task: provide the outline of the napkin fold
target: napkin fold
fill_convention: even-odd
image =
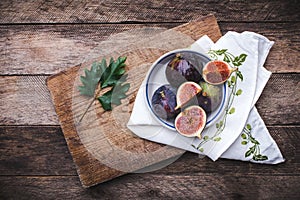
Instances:
[[[242,53],[247,54],[247,58],[243,64],[239,69],[243,75],[243,81],[238,82],[237,87],[243,91],[241,95],[235,97],[232,105],[235,109],[235,113],[227,116],[226,125],[222,132],[213,139],[205,142],[196,138],[191,138],[185,137],[176,132],[161,125],[150,112],[145,101],[145,80],[141,85],[137,94],[132,113],[127,125],[128,128],[139,137],[152,141],[172,146],[202,155],[206,155],[215,161],[219,158],[223,158],[262,163],[273,164],[284,162],[284,159],[276,143],[272,138],[258,112],[254,105],[258,99],[271,75],[271,72],[262,67],[274,42],[259,34],[251,32],[246,32],[240,33],[229,31],[215,43],[206,35],[202,37],[188,48],[199,52],[205,54],[210,50],[228,49],[228,52],[236,56]],[[212,125],[203,131],[202,136],[212,137],[216,131],[216,126]],[[244,128],[249,124],[251,128],[249,131]],[[201,151],[195,149],[200,146]]]

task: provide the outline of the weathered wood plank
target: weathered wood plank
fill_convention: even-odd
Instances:
[[[132,174],[117,178],[109,182],[103,183],[91,188],[87,189],[82,188],[77,177],[71,176],[37,177],[28,177],[0,176],[0,182],[1,189],[0,194],[1,199],[96,199],[189,199],[281,199],[299,199],[300,193],[299,189],[300,185],[299,176],[294,176],[282,175],[278,176],[260,175],[245,174],[241,176],[240,174],[220,174],[203,175],[199,174],[181,175],[164,175],[142,174]]]
[[[190,0],[190,2],[169,0],[159,1],[128,0],[108,1],[73,1],[71,0],[62,2],[58,0],[50,1],[42,1],[44,0],[22,2],[15,0],[2,0],[0,4],[0,23],[70,23],[95,22],[99,23],[112,22],[135,21],[144,22],[164,22],[168,21],[177,22],[185,22],[211,13],[215,14],[219,21],[247,21],[251,22],[256,21],[299,21],[299,14],[300,12],[297,0],[291,0],[285,1],[281,0],[269,1],[263,1],[257,0],[249,2],[240,0],[236,1],[228,1],[224,0],[220,1],[209,0],[209,1]]]
[[[1,148],[0,171],[0,175],[22,175],[26,174],[35,175],[77,175],[76,170],[74,165],[65,140],[59,126],[45,127],[26,127],[18,126],[16,127],[0,127],[0,137],[1,139],[0,144]]]
[[[27,126],[23,127],[17,126],[2,126],[0,129],[0,175],[13,176],[18,175],[27,176],[42,175],[40,176],[67,175],[73,175],[77,176],[76,170],[61,130],[59,126],[42,127],[38,126]],[[199,158],[196,154],[190,153],[186,153],[173,163],[166,167],[150,173],[164,176],[165,175],[190,175],[197,174],[200,176],[214,174],[233,174],[241,176],[245,174],[279,176],[279,175],[300,176],[300,157],[299,126],[268,126],[271,135],[278,145],[286,161],[281,164],[272,166],[255,164],[247,162],[234,161],[225,159],[220,159],[214,162],[207,158]]]
[[[111,48],[111,45],[107,47],[108,42],[100,43],[106,40],[119,42],[123,41],[125,45],[133,43],[138,39],[157,33],[167,29],[163,28],[144,29],[136,31],[130,31],[133,29],[140,29],[147,26],[139,25],[57,25],[53,26],[41,25],[33,26],[29,25],[13,26],[3,26],[0,30],[0,61],[1,65],[0,74],[53,74],[86,61],[99,55],[103,49],[101,48]],[[119,35],[111,36],[125,31],[129,31]]]
[[[257,103],[257,107],[260,114],[264,120],[266,124],[299,124],[299,120],[291,119],[295,117],[299,119],[300,107],[300,94],[299,90],[300,86],[300,74],[273,74],[266,86],[265,89]]]
[[[123,42],[124,45],[129,45],[180,24],[178,23],[160,23],[148,25],[140,24],[99,24],[50,25],[2,25],[0,31],[0,64],[1,62],[0,74],[53,74],[72,66],[76,65],[90,58],[96,57],[103,51],[111,48],[111,44],[108,48],[109,40],[111,43]],[[231,30],[240,32],[247,31],[253,31],[264,35],[276,43],[271,50],[266,63],[266,68],[274,72],[300,72],[298,65],[300,63],[299,52],[300,41],[299,38],[300,23],[227,23],[221,22],[220,25],[223,34]]]
[[[300,62],[299,52],[300,54],[300,23],[238,23],[223,23],[219,23],[222,33],[224,34],[228,31],[238,31],[236,32],[250,31],[255,32],[261,34],[266,37],[270,40],[275,42],[266,60],[265,67],[269,70],[273,72],[300,72],[300,69],[297,64]]]
[[[5,125],[58,125],[58,119],[51,100],[49,92],[45,84],[45,79],[49,76],[0,76],[0,107],[1,111],[0,120],[0,124]],[[267,125],[282,124],[300,124],[299,118],[298,116],[300,112],[299,97],[300,99],[298,90],[299,86],[300,74],[291,74],[273,74],[262,94],[257,104],[258,109],[262,117]]]
[[[0,94],[1,124],[17,124],[22,125],[26,124],[39,125],[58,125],[58,119],[54,109],[50,95],[45,83],[45,79],[49,76],[0,76]]]

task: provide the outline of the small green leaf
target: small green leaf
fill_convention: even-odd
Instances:
[[[204,152],[204,149],[202,148],[199,149],[200,152]]]
[[[224,123],[222,120],[219,122],[220,127],[222,127]]]
[[[220,127],[219,123],[216,123],[216,128],[218,129]]]
[[[233,65],[237,67],[241,66],[242,64],[239,62],[234,62],[236,61],[232,62]]]
[[[102,72],[103,72],[102,76],[104,76],[105,71],[107,67],[107,63],[105,58],[103,58],[99,67]]]
[[[227,81],[228,87],[230,88],[232,84],[231,83],[230,81]]]
[[[203,139],[205,141],[209,139],[209,137],[208,136],[204,136]]]
[[[244,62],[246,59],[247,55],[245,54],[241,54],[239,57],[239,62]]]
[[[214,141],[218,141],[217,142],[221,140],[221,137],[216,137],[218,138],[214,138]]]
[[[245,154],[245,157],[247,157],[251,155],[254,151],[250,148]]]
[[[247,138],[246,134],[242,133],[244,134],[241,134],[241,136],[244,140],[245,139]]]
[[[268,158],[268,157],[264,155],[258,154],[259,155],[254,155],[253,158],[253,160],[257,161],[261,161],[269,159]]]
[[[107,92],[102,95],[103,96],[98,97],[98,99],[102,106],[104,110],[109,111],[107,110],[112,110],[111,103],[111,98],[112,92],[111,90]]]
[[[250,124],[247,124],[246,127],[249,131],[252,129],[252,128]]]
[[[225,53],[223,60],[224,61],[228,63],[230,63],[230,59]]]
[[[261,157],[261,160],[268,160],[268,157],[264,155]]]
[[[231,77],[231,82],[232,84],[236,83],[236,77],[234,76]]]
[[[102,70],[100,66],[101,66],[101,64],[97,62],[94,62],[92,65],[90,70],[84,68],[85,76],[80,76],[81,83],[84,85],[78,86],[78,88],[81,94],[86,96],[93,97],[96,89],[101,77],[103,71]]]
[[[222,49],[218,50],[214,50],[214,51],[217,55],[221,55],[225,53],[227,50],[228,49]]]
[[[238,79],[239,77],[242,82],[243,80],[243,76],[241,72],[242,71],[238,71],[236,72]]]
[[[236,92],[236,96],[238,96],[242,94],[242,89],[240,89]]]
[[[102,106],[104,110],[112,110],[112,104],[116,105],[120,105],[121,103],[121,99],[123,99],[127,97],[126,93],[129,89],[130,88],[130,84],[128,83],[121,85],[121,83],[119,83],[115,85],[114,88],[103,94],[102,96],[98,97],[98,99]]]
[[[106,69],[102,77],[101,78],[101,88],[105,88],[106,87],[115,85],[121,77],[125,72],[124,68],[125,66],[126,57],[120,57],[115,61],[114,62],[113,58],[111,58],[109,66]]]
[[[235,57],[233,61],[233,65],[238,66],[242,65],[242,64],[245,60],[247,56],[246,54],[242,54],[239,56]]]
[[[235,108],[233,107],[229,110],[228,114],[232,114],[235,113]]]
[[[242,141],[241,144],[243,145],[245,145],[249,142],[245,141]]]

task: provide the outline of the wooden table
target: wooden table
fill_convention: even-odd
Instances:
[[[221,199],[295,199],[300,198],[300,146],[299,91],[300,69],[299,65],[300,27],[300,6],[297,0],[282,1],[278,0],[269,2],[254,0],[248,3],[244,1],[167,1],[145,1],[139,0],[86,2],[72,1],[30,1],[21,3],[15,0],[10,1],[2,0],[0,4],[0,93],[0,199]],[[171,28],[208,14],[215,14],[223,34],[231,30],[239,32],[252,31],[262,34],[275,42],[267,60],[265,67],[273,73],[264,91],[256,105],[272,136],[277,143],[286,159],[285,163],[273,166],[221,159],[215,162],[207,158],[199,159],[195,154],[185,153],[179,160],[165,168],[152,172],[140,174],[128,174],[87,189],[83,188],[80,182],[51,101],[50,95],[44,80],[51,75],[81,62],[83,57],[100,43],[114,34],[133,29],[148,27]]]

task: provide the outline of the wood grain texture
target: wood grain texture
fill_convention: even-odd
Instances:
[[[148,25],[140,24],[113,24],[109,25],[105,24],[100,24],[53,25],[49,26],[43,25],[17,25],[1,26],[0,33],[0,61],[1,63],[0,74],[53,74],[83,62],[90,57],[96,56],[104,40],[108,40],[114,38],[117,40],[123,40],[125,44],[133,44],[138,41],[133,40],[133,34],[139,34],[152,35],[157,34],[166,29],[180,24],[178,23],[169,23],[159,24]],[[253,31],[262,34],[275,42],[266,62],[266,68],[274,72],[300,72],[300,68],[298,67],[299,59],[299,51],[300,23],[276,23],[272,24],[266,23],[224,23],[220,22],[220,27],[224,35],[227,31],[236,31],[240,32],[247,31]],[[127,31],[132,34],[120,34]],[[136,28],[136,32],[131,30]],[[142,36],[135,35],[137,38]]]
[[[66,69],[71,66],[74,66],[99,55],[101,49],[106,48],[105,40],[123,41],[126,45],[134,44],[136,38],[143,39],[143,34],[146,36],[157,34],[167,29],[180,25],[180,23],[156,23],[154,24],[78,24],[70,25],[66,24],[62,25],[2,25],[0,31],[0,64],[1,62],[0,74],[4,75],[15,74],[53,74]],[[253,31],[262,34],[275,42],[266,62],[265,67],[273,72],[300,72],[300,68],[298,67],[299,59],[300,44],[299,37],[300,23],[244,23],[220,22],[220,27],[223,34],[229,31],[236,31],[240,32],[247,31]]]
[[[51,100],[50,95],[45,83],[47,76],[0,76],[0,108],[2,112],[0,116],[0,125],[58,125],[59,123]],[[298,113],[300,112],[299,101],[299,92],[298,92],[300,76],[299,74],[278,74],[274,73],[271,77],[257,103],[257,107],[261,116],[267,125],[275,125],[300,124]]]
[[[218,20],[223,21],[247,21],[251,22],[256,21],[290,21],[299,20],[299,2],[295,0],[282,1],[278,0],[272,1],[267,1],[253,0],[250,4],[246,1],[239,0],[235,1],[228,1],[224,0],[220,1],[209,0],[209,1],[190,0],[189,2],[175,0],[155,1],[132,0],[120,1],[78,1],[70,0],[62,2],[58,0],[50,1],[45,1],[41,0],[35,1],[20,2],[16,0],[2,0],[0,4],[0,23],[82,23],[86,22],[90,23],[123,22],[128,21],[151,22],[185,22],[211,13],[217,16]]]
[[[284,73],[288,73],[292,72],[295,73],[299,73],[300,69],[297,63],[300,62],[299,52],[300,54],[300,40],[298,36],[300,33],[300,23],[279,23],[281,22],[273,23],[246,23],[248,24],[240,23],[224,23],[220,22],[220,27],[223,34],[229,31],[238,31],[236,32],[250,31],[261,34],[270,40],[275,42],[266,60],[265,67],[269,70],[273,72]]]
[[[105,48],[105,43],[100,43],[109,39],[118,41],[122,40],[126,44],[134,43],[133,39],[140,37],[135,34],[143,34],[148,35],[158,33],[165,29],[159,27],[135,32],[129,30],[136,29],[141,29],[147,27],[142,25],[79,25],[57,25],[53,26],[37,25],[6,26],[2,26],[0,37],[1,45],[0,49],[1,74],[53,74],[86,61],[90,58],[98,56],[101,52],[101,47]],[[117,34],[125,31],[130,31],[130,33],[117,35]],[[10,29],[15,26],[15,29]],[[115,37],[111,36],[115,34]]]
[[[109,182],[100,184],[94,187],[86,189],[82,188],[77,177],[72,176],[36,177],[8,177],[4,176],[0,177],[0,197],[3,199],[117,199],[152,199],[156,200],[163,199],[227,199],[290,199],[294,200],[298,199],[300,194],[299,190],[300,184],[298,175],[294,176],[282,175],[276,176],[247,174],[242,176],[233,173],[224,175],[217,174],[203,175],[199,174],[183,175],[166,175],[140,174],[132,174],[117,178]]]
[[[58,120],[52,102],[49,91],[46,86],[45,81],[48,76],[0,76],[0,100],[0,107],[2,111],[1,116],[1,124],[24,124],[22,125],[31,124],[48,124],[52,125],[54,124],[58,124]],[[40,119],[38,123],[36,123],[36,119]]]
[[[0,127],[0,149],[1,154],[0,165],[0,175],[10,175],[12,176],[25,174],[30,175],[77,175],[74,163],[67,147],[66,142],[59,126],[41,127],[34,127],[27,126],[23,127]]]
[[[68,150],[61,128],[57,126],[42,127],[36,126],[23,126],[21,129],[20,126],[1,126],[0,129],[0,172],[1,176],[77,176],[76,169],[69,151]],[[224,159],[220,159],[215,162],[206,157],[201,159],[195,153],[186,153],[173,163],[166,167],[156,171],[151,172],[151,174],[162,175],[184,175],[186,176],[196,174],[200,176],[213,174],[217,174],[222,177],[227,174],[234,174],[238,176],[242,176],[246,174],[274,176],[286,175],[290,176],[295,175],[300,176],[300,159],[299,126],[267,126],[269,132],[278,145],[286,161],[278,165],[262,165],[246,162],[236,161]]]

